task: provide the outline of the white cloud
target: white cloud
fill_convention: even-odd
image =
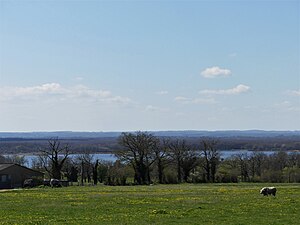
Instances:
[[[70,87],[64,87],[57,83],[47,83],[42,85],[27,87],[2,87],[0,90],[0,101],[23,100],[45,100],[48,98],[53,98],[57,100],[72,100],[77,101],[81,99],[92,101],[100,101],[120,103],[128,103],[132,101],[129,98],[120,96],[113,95],[110,91],[93,89],[83,85],[79,85]]]
[[[96,99],[108,98],[112,96],[112,95],[110,91],[98,90],[91,89],[83,85],[79,85],[66,89],[66,91],[67,95],[71,97],[90,97]]]
[[[161,95],[165,95],[169,94],[169,92],[165,90],[161,90],[163,91],[158,91],[154,94]]]
[[[174,98],[174,101],[181,102],[190,100],[188,98],[180,96],[178,96]]]
[[[296,96],[300,96],[300,89],[298,90],[290,90],[286,92],[290,95]]]
[[[47,83],[49,84],[44,84],[39,86],[27,87],[16,87],[15,90],[17,95],[23,95],[38,94],[50,93],[49,94],[61,93],[62,89],[61,85],[57,83]]]
[[[228,56],[233,58],[234,57],[238,56],[237,55],[237,53],[233,52],[234,53],[230,53]]]
[[[272,106],[277,110],[279,110],[285,112],[300,112],[300,108],[298,104],[296,105],[289,101],[284,101],[277,103]],[[273,109],[272,111],[274,111]]]
[[[83,81],[85,79],[82,77],[76,77],[75,80],[78,81]]]
[[[35,98],[39,96],[47,95],[51,95],[64,94],[62,93],[66,91],[61,87],[61,85],[57,83],[48,83],[43,85],[28,87],[1,87],[0,92],[0,100],[9,100],[17,98],[23,98],[21,99],[28,98]]]
[[[147,111],[154,111],[158,110],[158,107],[156,107],[152,105],[147,105],[145,109]]]
[[[145,109],[146,111],[155,112],[166,112],[170,110],[166,108],[163,108],[151,105],[147,105]]]
[[[188,98],[180,96],[174,98],[174,101],[186,104],[211,104],[216,103],[215,99],[211,98]]]
[[[192,99],[191,103],[198,104],[212,104],[216,103],[216,102],[214,98],[194,98],[196,99]]]
[[[215,66],[213,67],[207,68],[201,72],[201,75],[206,78],[214,78],[223,76],[224,77],[230,76],[233,73],[228,69],[224,69],[217,67],[219,66]]]
[[[179,112],[175,113],[175,116],[178,117],[182,117],[186,115],[186,114],[182,112]]]
[[[208,90],[202,90],[198,93],[202,94],[215,95],[213,94],[222,95],[235,95],[248,92],[250,91],[250,87],[242,84],[240,84],[235,87],[228,89],[220,89],[216,90],[212,89]]]
[[[156,94],[161,95],[167,95],[169,93],[167,92],[169,91],[164,90],[156,92]]]

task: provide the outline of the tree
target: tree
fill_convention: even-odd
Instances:
[[[190,147],[186,148],[184,153],[183,156],[181,164],[183,175],[183,179],[186,183],[187,182],[191,172],[198,164],[198,160],[197,153],[193,148],[189,146]]]
[[[182,164],[183,153],[183,149],[181,148],[185,146],[185,141],[183,140],[176,139],[176,140],[171,142],[169,146],[171,152],[171,156],[176,165],[177,177],[177,182],[181,183],[182,179],[181,162]]]
[[[112,162],[108,161],[100,161],[100,163],[99,163],[97,168],[98,172],[97,173],[99,182],[102,183],[106,180],[108,173],[109,167],[111,166]]]
[[[173,161],[174,162],[175,162],[177,173],[177,180],[179,183],[182,182],[182,174],[183,176],[184,181],[187,181],[190,171],[196,167],[196,162],[197,160],[195,152],[191,147],[191,146],[187,144],[185,140],[181,140],[177,139],[173,141],[169,144],[170,153]]]
[[[245,182],[249,181],[250,178],[249,173],[250,170],[249,165],[249,156],[246,154],[244,154],[240,153],[242,154],[237,154],[235,155],[235,159],[237,162],[239,166],[240,170],[241,179],[244,183]]]
[[[266,158],[267,156],[263,153],[255,151],[251,155],[249,159],[250,172],[252,179],[252,181],[258,181],[258,179],[260,179],[262,173],[263,165],[266,160]]]
[[[227,160],[223,160],[218,167],[217,174],[216,176],[217,182],[227,183],[231,182],[235,183],[239,181],[238,180],[239,171],[237,168],[237,167],[232,166],[232,159],[225,159]]]
[[[159,140],[153,135],[149,133],[140,131],[135,133],[122,133],[119,139],[119,143],[123,148],[123,150],[117,151],[116,155],[120,161],[125,162],[131,164],[135,172],[135,176],[134,176],[136,184],[147,184],[151,183],[150,171],[150,167],[154,162],[156,160],[155,149]]]
[[[65,162],[68,158],[70,152],[68,144],[64,145],[66,146],[61,147],[61,144],[57,137],[56,139],[52,139],[48,140],[48,149],[42,151],[40,158],[42,160],[44,168],[49,174],[51,178],[57,179],[61,179],[61,171]]]
[[[271,157],[273,162],[272,165],[273,170],[278,170],[282,171],[287,165],[288,167],[288,155],[287,153],[283,151],[281,151],[274,153]]]
[[[95,163],[95,165],[94,163],[92,170],[93,168],[93,179],[94,185],[97,185],[98,181],[98,163],[99,165],[98,161],[99,163],[98,158]]]
[[[6,161],[11,163],[18,164],[24,166],[28,163],[28,159],[27,161],[24,155],[14,155],[16,154],[9,156],[6,157]]]
[[[81,185],[83,185],[86,180],[89,184],[91,181],[92,174],[93,168],[93,158],[94,156],[87,151],[86,151],[82,154],[81,154],[77,157],[77,161],[81,172]]]
[[[83,158],[85,166],[86,177],[89,184],[91,181],[91,177],[93,176],[91,176],[93,168],[93,155],[88,152],[85,152],[83,156]]]
[[[216,148],[217,141],[213,140],[203,140],[202,143],[201,154],[204,160],[204,161],[202,164],[202,166],[205,172],[207,182],[215,182],[215,178],[217,166],[219,162],[220,156],[219,152]]]
[[[68,180],[72,182],[77,182],[78,180],[78,169],[73,165],[72,167],[71,165],[70,173],[68,179]]]
[[[160,184],[165,183],[165,178],[164,171],[168,163],[169,165],[170,161],[170,153],[169,144],[170,144],[169,140],[165,139],[164,138],[154,150],[156,157],[156,162],[158,178]]]
[[[114,163],[109,165],[108,170],[106,181],[105,180],[104,184],[109,185],[126,185],[126,181],[129,174],[129,170],[128,172],[129,167],[128,165],[122,164],[120,160],[116,160]],[[130,168],[131,170],[131,167]]]
[[[73,182],[77,182],[78,180],[78,169],[76,164],[72,158],[68,158],[65,162],[63,168],[63,172],[64,170],[65,177],[67,177],[68,181]]]

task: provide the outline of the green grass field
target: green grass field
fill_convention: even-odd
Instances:
[[[170,185],[136,186],[117,187],[103,186],[78,187],[76,186],[64,188],[41,188],[0,192],[0,224],[184,224],[255,224],[300,224],[300,184],[274,184],[278,190],[278,195],[274,197],[264,197],[259,194],[260,189],[265,184],[243,184],[192,184]]]

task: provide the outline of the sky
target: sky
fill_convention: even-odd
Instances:
[[[252,129],[275,130],[300,130],[300,1],[159,1],[12,1],[0,0],[0,132],[43,131],[128,131],[145,130],[149,131],[164,130],[247,130]]]

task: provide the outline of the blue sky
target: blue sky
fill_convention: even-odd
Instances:
[[[1,0],[0,8],[0,131],[54,131],[58,130],[91,131],[168,130],[231,130],[235,129],[300,130],[300,1],[107,1],[5,1]]]

